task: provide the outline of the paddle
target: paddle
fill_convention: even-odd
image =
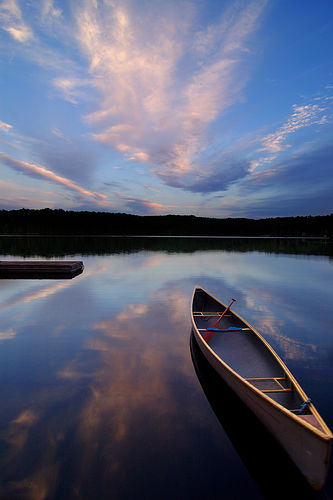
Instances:
[[[215,334],[217,330],[211,330],[212,328],[216,329],[218,325],[222,319],[229,310],[232,305],[236,300],[237,299],[232,299],[229,305],[222,314],[218,320],[209,327],[210,331],[206,331],[203,335],[204,340],[208,343]]]

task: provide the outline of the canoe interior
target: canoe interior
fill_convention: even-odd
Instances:
[[[229,310],[219,323],[218,328],[222,329],[235,328],[245,328],[240,331],[217,331],[208,343],[212,350],[231,368],[250,383],[290,411],[297,412],[304,401],[290,381],[283,368],[272,353],[255,333],[242,321]],[[193,319],[200,334],[204,335],[206,329],[215,322],[224,311],[225,307],[201,289],[197,289],[193,299]]]

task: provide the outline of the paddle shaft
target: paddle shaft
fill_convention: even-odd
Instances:
[[[236,300],[237,299],[232,299],[229,305],[225,310],[218,320],[213,324],[209,326],[211,327],[209,328],[216,328],[222,319],[225,315],[230,309],[232,305]]]
[[[217,321],[208,328],[216,328],[217,326],[225,315],[230,309],[231,305],[235,302],[235,299],[232,299],[229,305],[225,310]],[[204,340],[207,342],[209,342],[214,335],[215,335],[216,331],[206,331],[203,335]]]

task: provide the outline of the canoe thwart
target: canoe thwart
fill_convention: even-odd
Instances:
[[[208,317],[220,317],[222,313],[222,311],[218,311],[220,312],[195,312],[194,311],[193,316]],[[231,314],[227,314],[223,317],[231,317]]]
[[[258,389],[265,393],[272,392],[291,392],[292,390],[290,384],[286,387],[283,386],[281,382],[286,380],[285,378],[278,377],[274,378],[246,378],[246,380]]]

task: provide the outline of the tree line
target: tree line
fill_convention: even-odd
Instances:
[[[121,213],[81,211],[69,211],[45,208],[38,210],[30,209],[8,210],[0,210],[0,234],[6,235],[119,235],[204,236],[244,236],[307,237],[328,237],[333,238],[333,214],[320,216],[312,216],[280,217],[259,219],[239,218],[215,218],[199,217],[192,215],[175,215],[143,216]]]

